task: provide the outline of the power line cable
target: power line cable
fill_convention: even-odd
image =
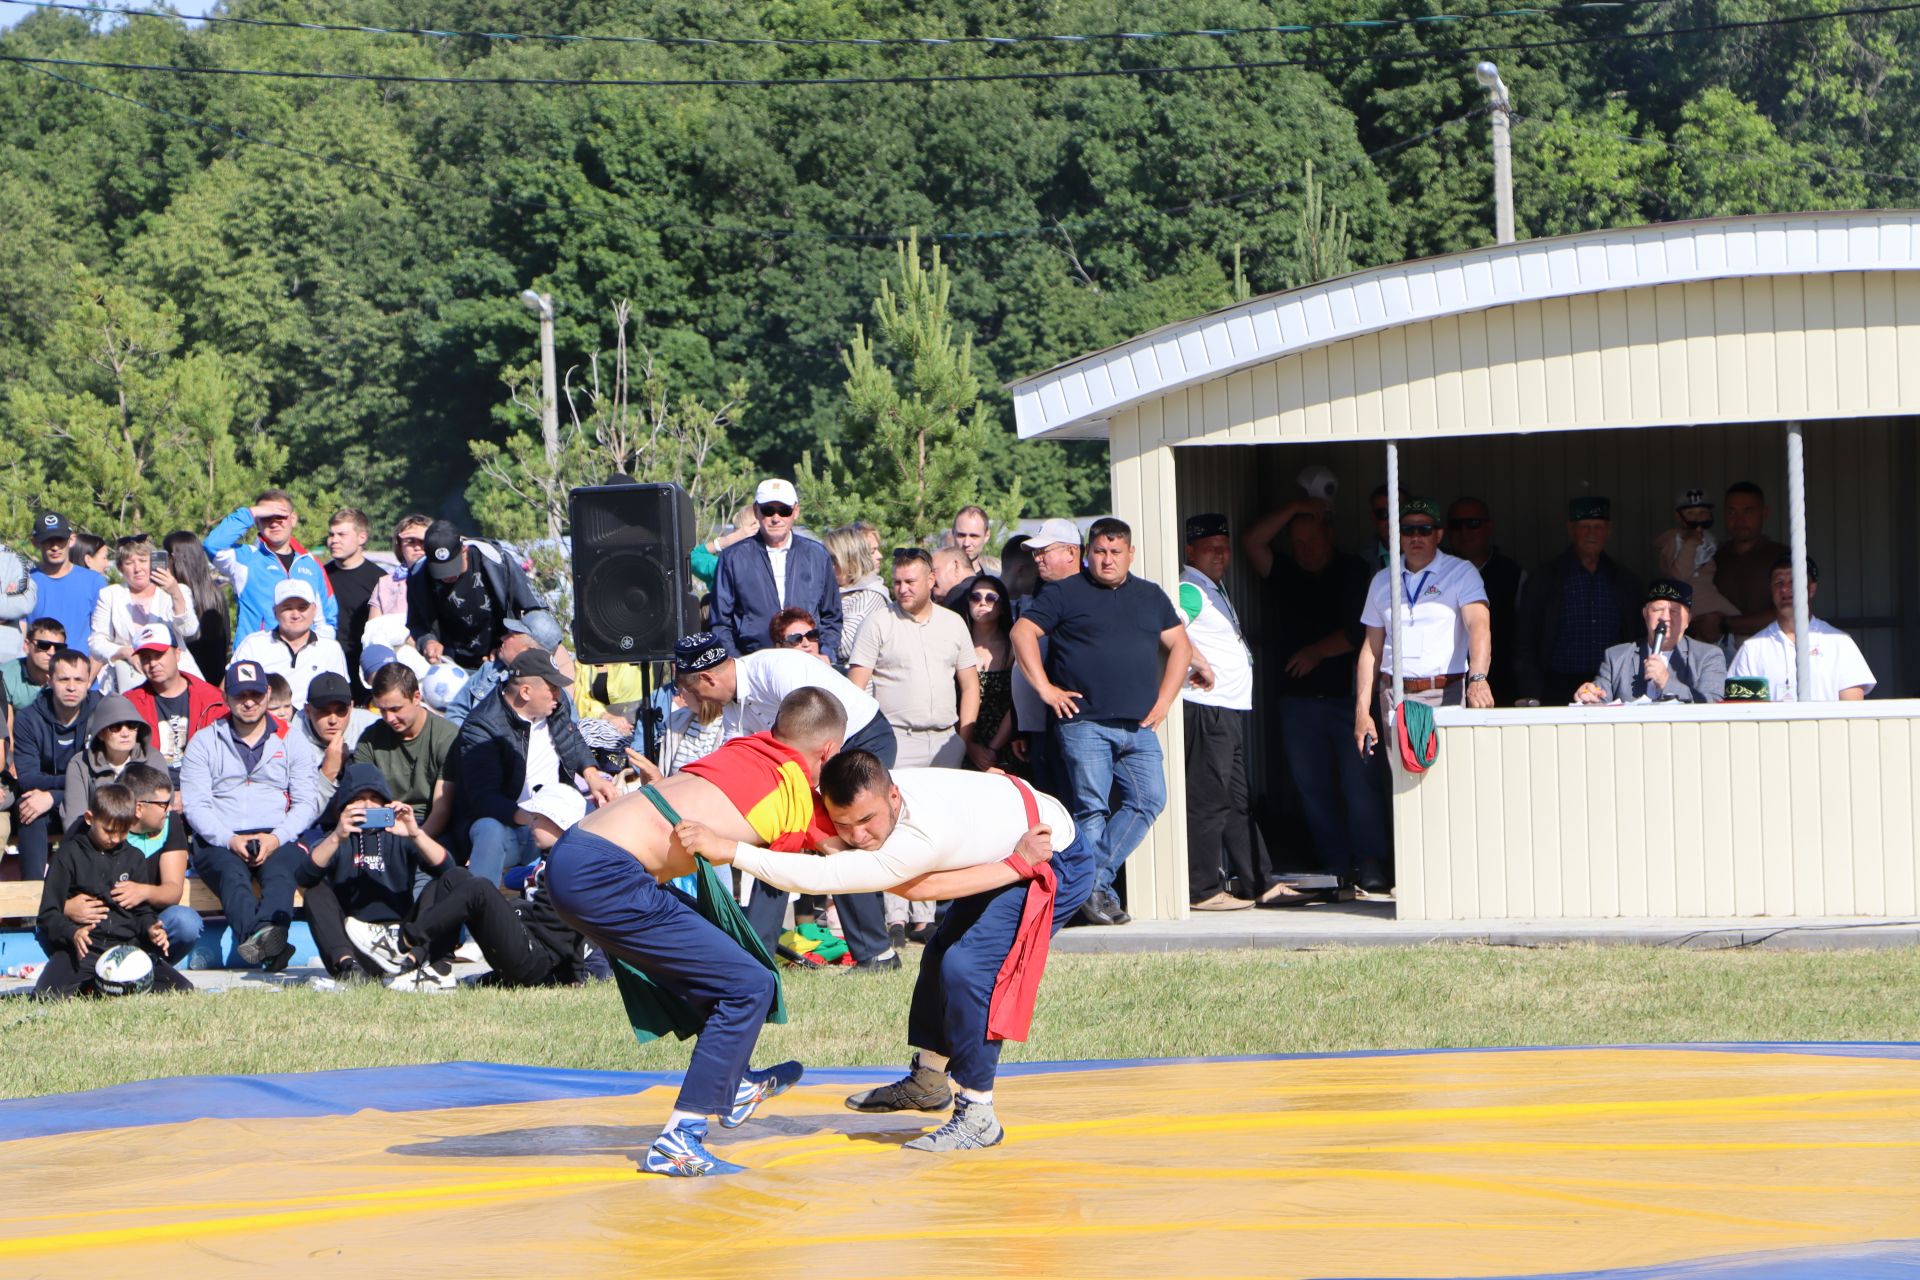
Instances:
[[[245,143],[281,150],[318,162],[349,168],[399,184],[416,186],[525,211],[542,212],[576,212],[577,206],[505,196],[459,187],[430,178],[398,174],[342,156],[310,150],[276,139],[160,106],[36,65],[25,65],[21,68],[82,90]],[[606,211],[649,230],[732,235],[765,239],[808,239],[889,243],[906,238],[908,231],[833,232],[799,228],[756,228],[697,223],[654,223],[615,208]],[[965,241],[1054,235],[1068,225],[1080,228],[1123,215],[1101,211],[1024,227],[970,231],[930,232],[921,237],[928,240]],[[1222,207],[1294,189],[1305,181],[1302,177],[1213,197],[1199,197],[1181,204],[1141,211],[1156,216],[1181,216],[1201,209]],[[1488,112],[1484,105],[1423,131],[1319,170],[1320,176],[1341,172],[1412,146]]]
[[[1808,159],[1775,157],[1755,152],[1736,152],[1628,134],[1558,119],[1524,116],[1515,113],[1512,118],[1518,123],[1536,130],[1562,129],[1644,146],[1657,147],[1681,154],[1694,154],[1739,161],[1757,161],[1769,164],[1874,179],[1915,184],[1920,184],[1920,175],[1832,165]]]
[[[1344,31],[1376,31],[1407,27],[1437,27],[1510,18],[1564,19],[1577,15],[1625,12],[1662,0],[1592,0],[1586,3],[1506,8],[1472,12],[1258,26],[1084,33],[1080,34],[1034,33],[999,35],[851,37],[721,36],[657,36],[508,32],[422,27],[388,27],[364,24],[327,23],[208,14],[194,20],[208,23],[343,33],[533,43],[597,43],[667,47],[795,47],[930,48],[980,46],[1001,48],[1106,42],[1133,42],[1180,38],[1220,39],[1266,35],[1295,35]],[[116,16],[187,21],[182,15],[167,11],[58,0],[0,0],[23,7]]]
[[[138,63],[0,54],[0,61],[34,65],[190,75],[352,82],[580,88],[750,88],[943,84],[1065,80],[1286,69],[1326,69],[1373,63],[1406,63],[1457,59],[1478,54],[1523,52],[1563,47],[1696,37],[1920,10],[1920,0],[1905,2],[1635,33],[1579,35],[1548,40],[1513,42],[1432,50],[1376,51],[1351,55],[1196,64],[969,73],[768,78],[719,77],[627,78],[429,76],[398,73],[314,71]]]

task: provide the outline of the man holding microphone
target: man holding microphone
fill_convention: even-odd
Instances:
[[[1598,673],[1575,692],[1575,701],[1584,704],[1640,701],[1716,702],[1723,699],[1727,662],[1719,646],[1685,636],[1691,620],[1692,587],[1677,579],[1659,579],[1650,584],[1642,611],[1648,639],[1615,644],[1606,650]]]

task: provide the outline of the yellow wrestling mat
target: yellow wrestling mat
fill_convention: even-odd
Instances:
[[[0,1162],[11,1190],[0,1218],[0,1275],[463,1277],[1025,1277],[1462,1277],[1604,1273],[1635,1276],[1920,1277],[1920,1066],[1914,1046],[1783,1045],[1450,1052],[1009,1068],[995,1097],[1009,1140],[991,1151],[934,1157],[900,1149],[930,1118],[851,1114],[841,1097],[894,1071],[821,1071],[732,1134],[715,1127],[714,1151],[751,1169],[738,1177],[683,1181],[636,1173],[636,1160],[668,1113],[675,1087],[666,1077],[463,1065],[277,1077],[178,1080],[0,1104]]]

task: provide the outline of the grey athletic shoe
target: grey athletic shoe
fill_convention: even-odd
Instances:
[[[991,1102],[973,1102],[963,1097],[957,1097],[951,1119],[933,1131],[906,1143],[905,1149],[929,1152],[948,1152],[988,1148],[997,1145],[1004,1139],[1005,1131],[996,1119]]]
[[[355,917],[347,917],[344,923],[345,931],[352,946],[389,975],[399,974],[415,966],[417,960],[404,945],[398,924],[368,922]]]
[[[920,1056],[916,1052],[909,1074],[901,1080],[846,1097],[845,1104],[850,1110],[869,1113],[884,1113],[911,1110],[934,1112],[946,1110],[953,1103],[953,1093],[944,1073],[922,1066]]]

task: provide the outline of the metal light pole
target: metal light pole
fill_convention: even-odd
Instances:
[[[1515,241],[1510,136],[1511,95],[1501,79],[1496,65],[1491,62],[1480,62],[1475,69],[1476,80],[1489,91],[1492,123],[1492,146],[1496,208],[1496,244],[1509,244]]]
[[[542,371],[542,425],[544,452],[550,475],[557,473],[559,452],[557,382],[554,328],[554,311],[551,295],[528,289],[519,295],[524,305],[539,316]],[[561,533],[558,513],[550,505],[547,518],[549,539],[557,547],[560,542]]]

